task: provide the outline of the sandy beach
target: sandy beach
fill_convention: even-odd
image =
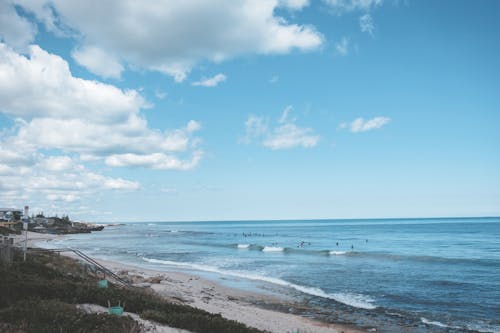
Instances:
[[[375,331],[374,328],[363,329],[337,324],[328,324],[298,315],[261,308],[254,304],[263,303],[288,305],[285,300],[263,294],[224,287],[219,284],[192,274],[181,272],[151,270],[106,260],[97,261],[115,273],[133,282],[134,286],[141,288],[147,288],[171,301],[186,304],[213,313],[221,314],[223,317],[240,322],[252,327],[275,333],[293,332],[308,333],[353,333]],[[28,232],[28,247],[37,247],[50,248],[50,242],[57,238],[66,236],[33,233]],[[169,331],[166,327],[149,323],[144,327],[148,327],[147,332],[181,332],[175,329]],[[103,310],[96,306],[84,305],[85,310],[98,312]],[[20,243],[24,241],[24,234],[15,237],[15,242]],[[68,252],[62,254],[77,259],[73,253]]]

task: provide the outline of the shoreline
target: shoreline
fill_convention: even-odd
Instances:
[[[94,259],[115,273],[132,281],[135,287],[149,289],[170,301],[180,303],[204,310],[211,313],[220,314],[224,317],[266,331],[279,333],[288,332],[315,333],[349,333],[376,332],[376,328],[372,327],[368,329],[346,324],[330,323],[295,314],[283,312],[283,310],[293,311],[294,307],[301,307],[290,298],[273,296],[262,293],[223,286],[219,283],[195,274],[171,270],[160,270],[145,268],[111,260]],[[28,247],[48,248],[44,244],[49,244],[52,240],[65,237],[64,235],[53,235],[28,232]],[[16,244],[24,242],[24,234],[14,236]],[[71,253],[61,253],[67,257],[78,260],[76,256]]]

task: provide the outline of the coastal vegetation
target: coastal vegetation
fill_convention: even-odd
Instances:
[[[128,316],[111,316],[107,314],[89,314],[78,308],[77,304],[94,304],[107,307],[108,302],[126,304],[126,311],[139,314],[143,318],[173,327],[201,333],[215,332],[226,333],[258,333],[263,331],[248,327],[238,322],[226,319],[219,315],[210,313],[160,297],[150,292],[138,289],[124,288],[111,284],[106,289],[98,288],[98,277],[87,272],[80,263],[73,259],[51,254],[38,254],[29,256],[27,261],[15,260],[11,266],[0,267],[0,331],[23,332],[140,332],[141,328],[140,324]]]

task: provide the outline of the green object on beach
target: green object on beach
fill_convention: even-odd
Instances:
[[[101,288],[107,288],[108,286],[108,281],[105,279],[98,281],[98,287]]]
[[[109,314],[112,315],[117,315],[119,316],[123,314],[124,308],[120,306],[112,306],[114,307],[109,307]]]

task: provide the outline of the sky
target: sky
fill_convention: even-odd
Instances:
[[[32,213],[67,214],[73,219],[93,221],[161,221],[428,217],[500,216],[500,2],[495,0],[254,0],[140,1],[0,0],[0,207],[30,207]]]

